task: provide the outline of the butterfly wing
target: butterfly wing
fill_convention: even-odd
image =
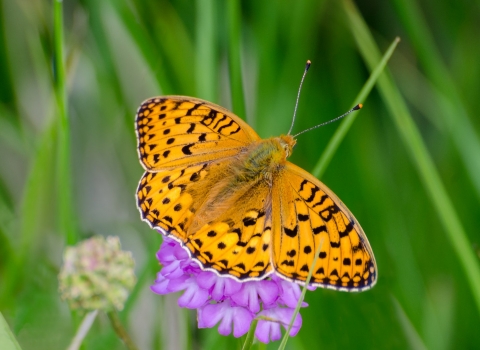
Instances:
[[[232,187],[232,164],[251,143],[260,139],[253,129],[231,112],[219,106],[200,99],[180,96],[167,96],[148,99],[139,107],[136,118],[136,128],[139,156],[142,164],[146,170],[137,188],[137,204],[143,220],[156,229],[180,242],[203,267],[221,274],[231,275],[243,280],[262,278],[272,272],[270,261],[271,214],[265,211],[272,206],[265,204],[266,198],[270,198],[270,188],[262,183],[247,184],[244,188]],[[249,190],[251,195],[243,196]]]
[[[192,256],[201,262],[202,266],[223,275],[231,275],[242,281],[257,280],[267,276],[274,271],[270,262],[271,252],[272,214],[271,209],[271,188],[263,181],[236,189],[232,195],[224,198],[228,205],[215,208],[211,211],[216,214],[214,219],[197,230],[192,230],[186,243],[187,248],[192,252]]]
[[[178,167],[174,169],[155,172],[145,172],[141,179],[137,189],[137,206],[139,210],[143,221],[147,222],[151,228],[159,230],[166,235],[172,235],[184,245],[187,240],[186,230],[193,219],[195,211],[195,206],[194,199],[191,193],[186,191],[197,183],[202,181],[210,171],[209,164],[203,164]]]
[[[288,161],[285,167],[274,180],[272,196],[273,200],[273,248],[272,261],[275,269],[279,274],[288,279],[299,282],[305,281],[314,258],[318,245],[323,241],[317,262],[314,268],[310,284],[321,287],[346,291],[362,291],[370,288],[376,283],[377,269],[372,250],[365,234],[358,222],[336,195],[317,179],[304,170]]]
[[[182,96],[162,96],[148,99],[142,103],[137,112],[135,122],[137,138],[137,147],[140,160],[144,168],[148,171],[156,171],[164,169],[173,169],[180,166],[206,163],[211,161],[235,156],[241,148],[260,138],[251,127],[227,109],[204,100]]]
[[[249,183],[235,188],[227,185],[233,180],[229,177],[228,166],[223,169],[215,163],[211,164],[185,166],[172,170],[165,170],[153,173],[146,172],[140,182],[137,192],[137,203],[143,219],[149,223],[152,228],[159,230],[164,234],[174,238],[187,248],[191,256],[200,263],[203,269],[210,270],[220,274],[233,276],[240,280],[260,279],[268,275],[273,271],[270,262],[271,220],[271,188],[264,182]],[[196,222],[200,216],[201,223]]]

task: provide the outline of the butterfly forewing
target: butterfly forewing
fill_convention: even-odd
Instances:
[[[370,245],[361,227],[351,213],[344,205],[325,185],[302,169],[288,162],[285,169],[280,172],[274,184],[273,193],[273,261],[275,270],[286,278],[300,282],[305,281],[313,261],[314,255],[321,241],[322,245],[313,273],[310,284],[328,288],[349,291],[359,291],[370,288],[376,283],[376,265]]]
[[[136,117],[137,149],[142,164],[146,170],[153,171],[187,165],[198,164],[235,156],[241,148],[260,138],[247,124],[227,110],[212,103],[203,100],[180,96],[167,96],[148,99],[139,107]]]

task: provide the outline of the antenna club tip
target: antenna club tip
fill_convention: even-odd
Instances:
[[[307,60],[305,69],[308,70],[310,68],[311,62],[310,60]]]
[[[359,103],[361,104],[357,104],[353,109],[354,110],[358,110],[362,108],[363,108],[363,104]]]

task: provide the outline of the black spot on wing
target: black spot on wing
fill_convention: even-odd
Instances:
[[[185,145],[182,149],[183,154],[187,155],[191,155],[192,153],[190,149],[190,148],[196,144],[193,143],[191,144]]]
[[[189,129],[185,132],[189,134],[192,133],[195,129],[195,125],[197,124],[191,123]]]
[[[290,229],[286,227],[284,227],[284,231],[286,235],[292,238],[296,237],[298,233],[298,225],[297,225],[292,229]]]

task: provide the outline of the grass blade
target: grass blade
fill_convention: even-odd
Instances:
[[[318,246],[315,252],[314,259],[310,267],[308,275],[304,286],[303,286],[301,295],[297,304],[291,320],[278,349],[280,350],[284,350],[289,337],[290,332],[293,326],[294,322],[303,302],[308,287],[307,287],[310,281],[313,274],[314,266],[315,268],[323,243],[323,237],[320,241]]]
[[[397,127],[399,133],[419,174],[425,189],[430,198],[449,239],[455,253],[465,273],[478,310],[480,314],[480,268],[478,260],[475,256],[465,231],[436,169],[432,159],[403,99],[390,76],[385,75],[379,78],[379,87],[380,93]],[[380,56],[379,51],[365,23],[352,2],[346,0],[342,3],[349,18],[351,30],[367,66],[373,69]]]
[[[257,319],[254,319],[251,324],[250,328],[246,336],[245,341],[242,347],[242,350],[250,350],[253,344],[255,331],[258,321]]]
[[[245,120],[246,118],[245,97],[243,89],[243,85],[241,63],[241,13],[240,2],[237,0],[227,1],[228,22],[229,44],[228,43],[229,54],[228,52],[230,86],[232,99],[232,110],[239,116]]]
[[[70,160],[70,127],[69,123],[66,84],[65,78],[64,55],[63,44],[64,40],[63,29],[63,0],[56,0],[54,4],[54,76],[55,92],[58,110],[58,125],[59,129],[58,136],[57,175],[58,215],[60,232],[65,235],[67,244],[72,244],[76,243],[78,239],[74,224],[72,204],[72,194]]]
[[[408,0],[397,0],[393,2],[408,34],[409,38],[415,49],[416,54],[430,82],[434,84],[438,89],[434,95],[437,104],[441,107],[437,116],[441,118],[453,140],[476,191],[476,195],[480,198],[480,158],[480,139],[463,103],[455,80],[452,76],[451,70],[442,62],[442,54],[436,46],[428,25],[418,5],[418,1]]]
[[[196,36],[196,65],[195,69],[196,79],[196,95],[201,98],[211,101],[217,101],[217,62],[215,52],[215,32],[219,29],[215,27],[216,2],[213,0],[207,0],[205,1],[197,1],[196,21],[197,25]]]
[[[344,137],[357,117],[357,113],[354,113],[344,119],[331,138],[317,163],[312,171],[313,175],[318,178],[322,176]],[[362,88],[355,100],[353,106],[366,100],[370,92],[374,86],[398,44],[400,40],[398,36],[392,43],[378,64],[373,70],[369,78]]]
[[[0,348],[6,350],[21,350],[21,348],[12,332],[11,331],[8,325],[1,312],[0,313]]]
[[[411,349],[420,350],[426,350],[427,348],[424,343],[408,316],[396,298],[392,296],[392,301],[400,324],[402,328],[409,345]]]

